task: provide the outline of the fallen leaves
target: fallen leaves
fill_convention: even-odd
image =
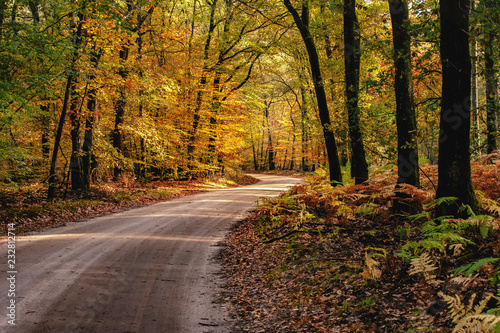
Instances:
[[[366,185],[347,186],[333,189],[314,184],[320,179],[313,180],[310,186],[297,186],[281,198],[268,200],[246,220],[233,230],[223,254],[224,264],[223,272],[227,278],[233,317],[237,322],[235,332],[448,332],[455,327],[439,292],[461,296],[464,302],[474,293],[480,299],[489,293],[495,294],[498,290],[488,281],[498,273],[498,266],[486,265],[464,284],[459,283],[457,277],[450,273],[479,256],[487,254],[500,255],[500,242],[497,236],[473,236],[473,230],[467,230],[467,237],[473,237],[479,247],[460,247],[459,251],[451,251],[449,255],[436,257],[437,262],[432,273],[443,283],[429,283],[429,277],[424,274],[410,275],[410,264],[397,254],[408,240],[417,241],[423,238],[420,229],[422,220],[409,218],[395,213],[394,202],[399,199],[400,207],[413,211],[419,211],[433,199],[433,184],[437,184],[437,167],[424,165],[423,189],[405,185],[396,190],[394,170],[385,171],[375,177]],[[500,172],[496,165],[487,159],[488,164],[473,167],[474,181],[489,200],[499,200],[497,183],[500,179]]]

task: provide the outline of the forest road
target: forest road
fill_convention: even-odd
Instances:
[[[71,223],[63,227],[19,237],[15,240],[16,273],[9,273],[6,240],[1,241],[0,318],[0,332],[142,332],[146,333],[163,332],[230,332],[229,321],[223,304],[217,302],[217,295],[222,287],[222,281],[217,273],[221,266],[214,258],[220,249],[219,243],[225,238],[231,225],[244,217],[260,198],[278,195],[301,180],[295,178],[267,175],[253,175],[261,181],[251,186],[207,192],[81,222]],[[11,300],[15,300],[15,326],[8,323],[12,318]],[[14,289],[15,297],[8,291]]]

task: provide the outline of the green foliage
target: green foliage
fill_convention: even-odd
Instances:
[[[486,258],[483,258],[477,261],[470,263],[459,268],[454,271],[454,275],[458,275],[462,273],[467,277],[474,273],[482,267],[483,265],[497,262],[500,258],[497,258],[490,257]]]
[[[472,222],[466,222],[466,220],[441,220],[439,224],[434,221],[428,221],[423,224],[422,228],[423,240],[418,242],[412,241],[405,244],[401,249],[400,256],[408,260],[415,255],[419,255],[425,252],[431,253],[433,254],[437,252],[443,254],[447,254],[449,251],[454,249],[454,245],[460,244],[465,246],[475,244],[471,240],[464,238],[461,234],[467,229],[474,225]]]

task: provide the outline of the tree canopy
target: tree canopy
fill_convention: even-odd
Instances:
[[[391,163],[400,169],[400,180],[418,186],[418,163],[464,163],[472,156],[498,149],[498,29],[500,9],[496,1],[465,1],[460,51],[472,55],[457,66],[471,66],[469,87],[461,86],[470,102],[446,100],[446,69],[450,64],[441,36],[457,37],[447,19],[449,1],[425,0],[367,0],[349,1],[299,0],[270,1],[252,0],[94,1],[80,0],[71,2],[38,0],[34,1],[0,1],[0,177],[6,186],[24,182],[43,182],[53,189],[68,183],[74,190],[85,189],[93,182],[130,175],[142,179],[185,179],[203,177],[233,169],[325,171],[334,183],[351,182],[350,174],[360,184],[369,177],[368,171]],[[455,131],[455,115],[442,111],[442,107],[458,112],[454,106],[458,103],[465,110],[462,137],[471,130],[471,139],[461,143],[460,149],[470,151],[464,158],[445,154],[450,149],[440,146],[449,130]]]

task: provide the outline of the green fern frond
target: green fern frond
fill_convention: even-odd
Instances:
[[[465,216],[474,217],[476,215],[472,209],[469,205],[461,205],[458,211],[460,213],[464,213],[467,215]]]
[[[454,275],[458,275],[464,272],[466,277],[470,276],[472,274],[481,268],[483,265],[493,263],[499,260],[500,260],[500,258],[499,258],[487,257],[489,258],[484,258],[469,264],[460,267],[454,271]]]
[[[447,204],[450,205],[457,202],[458,201],[458,197],[440,197],[442,198],[438,198],[425,205],[426,208],[434,206],[438,206],[443,204]]]
[[[431,220],[430,213],[426,211],[423,212],[409,216],[409,219],[413,222],[419,219],[424,218],[427,220]]]

